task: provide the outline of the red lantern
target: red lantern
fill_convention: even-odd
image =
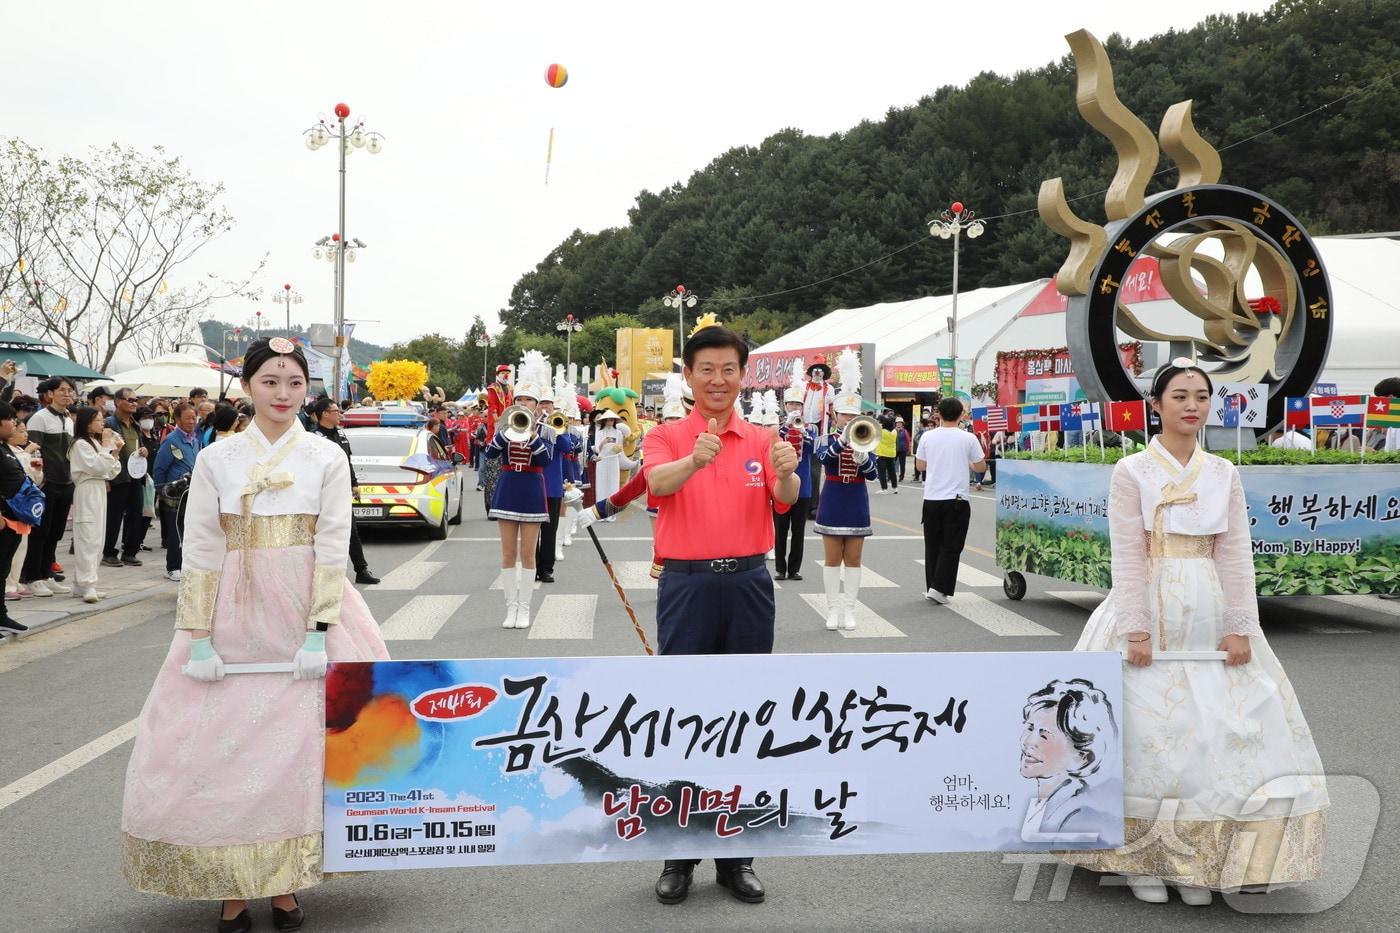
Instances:
[[[288,283],[289,284],[284,284],[284,290],[289,291],[291,290],[292,286]]]
[[[554,63],[549,65],[546,71],[546,80],[550,87],[557,89],[562,87],[567,83],[568,77],[567,69],[561,64]]]
[[[676,290],[679,295],[684,295],[686,291],[685,285],[677,285]]]
[[[341,121],[347,119],[351,112],[349,106],[343,102],[335,104],[334,112]]]
[[[956,201],[951,205],[951,209],[954,214],[959,214],[963,212],[964,206],[961,201]]]
[[[333,233],[331,236],[331,240],[334,242],[338,242],[340,239],[340,235],[337,233]]]

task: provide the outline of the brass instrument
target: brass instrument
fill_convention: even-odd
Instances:
[[[501,414],[498,420],[503,434],[507,441],[514,443],[523,443],[533,438],[535,421],[533,412],[521,404],[513,404],[505,409]]]
[[[557,432],[561,432],[567,429],[568,425],[568,416],[561,411],[555,410],[549,416],[546,422],[551,428]]]
[[[861,415],[851,420],[842,431],[841,440],[843,444],[853,450],[868,454],[873,453],[878,444],[881,434],[881,427],[876,419],[868,415]]]

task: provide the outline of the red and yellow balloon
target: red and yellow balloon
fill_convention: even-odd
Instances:
[[[553,88],[561,88],[568,82],[568,72],[566,67],[561,64],[555,63],[548,66],[545,77],[548,84]]]

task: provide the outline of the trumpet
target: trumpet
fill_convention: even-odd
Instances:
[[[878,444],[881,433],[880,425],[875,418],[867,415],[861,415],[851,420],[842,431],[841,438],[842,443],[853,450],[869,454],[873,452]]]
[[[555,410],[550,414],[545,423],[557,432],[562,432],[568,427],[568,416],[561,411]]]
[[[800,411],[794,411],[787,414],[786,418],[786,422],[789,427],[794,427],[800,429],[804,428],[804,422]]]
[[[507,441],[514,443],[522,443],[533,438],[535,421],[533,413],[523,405],[513,404],[505,409],[499,417],[498,423],[502,425],[501,430]]]

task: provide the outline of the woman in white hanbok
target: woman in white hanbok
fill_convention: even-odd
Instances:
[[[1186,359],[1177,359],[1157,373],[1150,398],[1164,428],[1145,451],[1122,459],[1113,471],[1109,504],[1113,584],[1109,597],[1090,617],[1076,650],[1126,652],[1123,715],[1125,847],[1109,851],[1064,853],[1067,860],[1092,870],[1125,874],[1136,897],[1147,902],[1167,901],[1166,881],[1175,884],[1186,904],[1209,904],[1212,890],[1256,890],[1318,878],[1325,844],[1325,810],[1328,804],[1322,765],[1294,690],[1260,629],[1248,516],[1236,466],[1196,446],[1212,393],[1209,377]],[[1227,660],[1154,660],[1154,652],[1224,651]]]
[[[636,469],[640,461],[627,457],[624,448],[625,443],[631,432],[630,427],[621,421],[615,411],[604,409],[595,417],[598,421],[593,448],[596,458],[595,501],[602,501],[617,492],[621,488],[620,471]],[[615,516],[611,516],[604,521],[615,521]]]

